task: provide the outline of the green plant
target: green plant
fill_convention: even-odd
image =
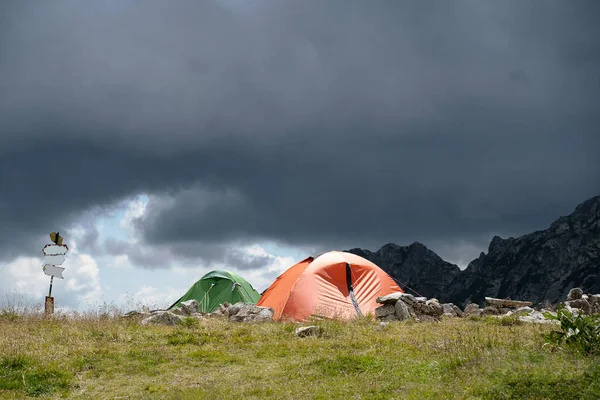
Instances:
[[[199,320],[197,318],[191,317],[184,317],[182,321],[182,325],[186,327],[194,327],[198,325],[199,324]]]
[[[547,344],[559,345],[563,343],[572,348],[587,354],[596,353],[600,353],[600,316],[592,315],[575,315],[571,312],[567,310],[563,304],[558,306],[556,316],[548,312],[544,314],[545,318],[551,320],[556,320],[560,322],[560,331],[555,330],[545,334],[544,338]]]

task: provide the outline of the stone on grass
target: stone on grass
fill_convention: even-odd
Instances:
[[[426,304],[427,305],[431,307],[435,315],[440,316],[444,313],[443,307],[441,305],[437,299],[431,299],[427,301]]]
[[[395,308],[394,304],[387,303],[375,309],[375,314],[376,318],[381,318],[385,317],[389,315],[393,315],[395,312]]]
[[[458,317],[464,317],[464,312],[457,306],[452,303],[450,303],[454,311]]]
[[[273,321],[274,309],[270,308],[257,306],[253,304],[249,303],[238,302],[227,309],[230,321],[239,322],[266,322]]]
[[[159,325],[178,325],[183,321],[183,317],[179,316],[167,311],[160,311],[154,313],[149,317],[141,321],[141,325],[146,325],[150,324]]]
[[[526,307],[520,307],[511,312],[512,314],[521,315],[526,315],[531,313],[535,310],[534,309],[528,306],[524,306]]]
[[[399,299],[400,300],[404,302],[409,306],[411,306],[417,302],[416,298],[413,295],[405,293],[401,293],[401,295]]]
[[[187,315],[181,308],[177,307],[176,307],[169,311],[172,313],[176,315],[183,316]]]
[[[442,304],[443,311],[443,315],[447,317],[456,317],[458,316],[456,312],[450,303],[444,303],[446,304]]]
[[[555,324],[559,323],[559,321],[546,319],[542,312],[537,311],[533,310],[529,315],[521,316],[518,317],[519,321],[530,323],[549,324]]]
[[[567,302],[568,304],[571,308],[575,308],[581,310],[583,314],[591,314],[592,310],[592,308],[587,300],[583,299],[584,298],[581,298],[573,300]]]
[[[190,315],[198,311],[198,301],[194,299],[192,299],[180,303],[181,311],[186,315]]]
[[[401,321],[404,320],[411,319],[412,317],[409,309],[405,302],[401,301],[397,301],[394,307],[395,311],[394,315],[396,319]]]
[[[479,314],[481,313],[481,310],[479,304],[473,303],[469,303],[465,308],[464,312],[466,315]]]
[[[567,300],[569,301],[574,300],[581,299],[583,295],[583,290],[580,288],[572,288],[569,292],[567,296]]]
[[[295,332],[297,337],[318,336],[319,336],[321,331],[319,326],[307,326],[305,327],[301,327],[297,328]]]
[[[394,304],[405,294],[402,292],[396,292],[384,296],[378,297],[376,300],[377,303],[384,304]]]
[[[487,315],[499,315],[500,313],[500,311],[498,307],[494,306],[486,306],[482,311],[482,315],[486,316]]]

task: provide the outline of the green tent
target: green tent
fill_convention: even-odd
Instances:
[[[182,302],[193,299],[197,300],[199,304],[198,308],[200,312],[212,312],[222,303],[227,302],[234,304],[238,302],[242,302],[256,304],[260,298],[260,294],[244,279],[236,273],[223,270],[215,270],[206,274],[201,278],[179,299],[174,304],[169,307],[169,309],[176,307]]]

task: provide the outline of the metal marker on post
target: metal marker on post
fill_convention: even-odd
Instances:
[[[45,300],[45,313],[50,314],[54,313],[54,299],[52,296],[52,291],[53,279],[55,276],[61,279],[65,278],[61,275],[65,268],[59,267],[65,260],[65,255],[68,251],[68,247],[62,244],[63,239],[58,232],[51,232],[50,239],[55,243],[46,245],[42,250],[44,257],[43,273],[51,277],[50,282],[49,293]]]

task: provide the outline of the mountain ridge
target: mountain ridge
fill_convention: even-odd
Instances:
[[[421,243],[415,242],[407,246],[388,243],[375,252],[364,249],[354,248],[347,251],[365,258],[377,264],[398,282],[404,290],[410,290],[427,297],[435,297],[444,302],[451,302],[463,306],[469,302],[481,304],[486,296],[528,300],[537,304],[547,301],[555,303],[563,299],[572,287],[579,286],[588,292],[600,293],[600,196],[595,196],[579,204],[571,214],[557,218],[548,228],[516,237],[503,238],[497,235],[490,240],[487,253],[483,252],[463,270],[445,260]]]

